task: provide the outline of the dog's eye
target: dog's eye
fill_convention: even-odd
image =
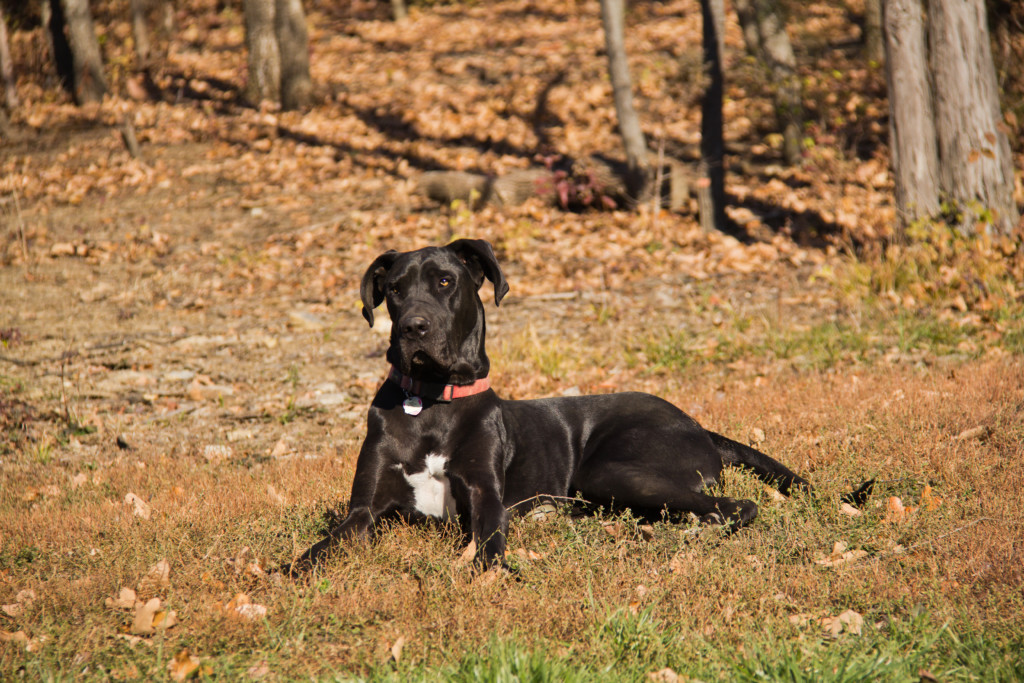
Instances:
[[[393,294],[391,295],[396,295],[400,294],[400,288],[396,285],[391,285],[389,288],[389,293]]]
[[[443,277],[439,279],[438,283],[440,287],[444,288],[448,287],[451,283],[451,279],[447,277]]]

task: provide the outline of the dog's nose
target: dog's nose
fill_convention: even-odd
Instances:
[[[429,331],[430,327],[430,323],[428,319],[418,316],[414,316],[403,320],[400,327],[402,335],[406,338],[411,339],[422,339]]]

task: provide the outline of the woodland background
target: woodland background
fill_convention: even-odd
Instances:
[[[967,230],[951,205],[936,219],[902,223],[892,174],[885,66],[866,55],[865,7],[855,0],[781,6],[796,55],[803,113],[798,159],[787,159],[772,79],[747,52],[732,6],[725,14],[723,119],[727,233],[701,225],[699,210],[703,65],[701,7],[696,0],[629,4],[624,33],[637,113],[652,154],[681,164],[688,189],[675,204],[603,202],[599,159],[623,159],[598,2],[413,3],[401,22],[383,2],[304,3],[312,92],[295,110],[251,98],[242,3],[189,0],[152,6],[150,54],[139,58],[129,1],[90,2],[108,92],[95,102],[78,101],[59,79],[36,5],[3,4],[16,102],[7,101],[0,138],[0,666],[3,677],[128,680],[197,677],[507,680],[763,680],[1019,680],[1022,676],[1022,512],[1024,484],[1024,261],[1021,228],[986,233],[984,206]],[[494,386],[508,399],[636,389],[662,394],[711,428],[757,445],[814,481],[820,495],[778,500],[746,476],[730,476],[725,490],[757,501],[763,512],[752,527],[731,537],[612,516],[519,521],[513,525],[509,561],[520,568],[520,580],[478,574],[465,564],[450,530],[394,525],[375,544],[353,547],[307,580],[289,581],[270,570],[310,545],[347,498],[367,405],[383,374],[386,337],[359,316],[357,283],[379,252],[443,243],[455,237],[482,237],[494,243],[513,289],[500,308],[487,308]],[[1018,119],[1024,112],[1020,7],[990,2],[988,19],[1019,209],[1024,200]],[[425,173],[466,173],[497,180],[532,170],[538,196],[516,203],[425,196]],[[879,477],[878,490],[860,515],[838,506],[838,494],[866,477]]]

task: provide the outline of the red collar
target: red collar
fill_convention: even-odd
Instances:
[[[485,377],[477,380],[471,385],[459,385],[428,382],[417,380],[403,374],[395,367],[391,366],[386,378],[398,384],[405,392],[439,402],[449,402],[455,399],[467,397],[487,391],[490,387],[489,379]]]

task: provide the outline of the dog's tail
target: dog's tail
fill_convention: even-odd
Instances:
[[[750,470],[764,482],[777,488],[782,494],[789,495],[793,489],[810,492],[814,489],[809,482],[769,456],[755,449],[713,432],[708,432],[725,465],[745,468]],[[858,488],[841,496],[841,501],[860,508],[872,492],[875,480],[871,479],[862,483]]]
[[[745,468],[751,471],[764,482],[778,489],[782,494],[789,495],[793,488],[809,492],[813,489],[810,483],[769,456],[755,449],[711,431],[708,433],[721,458],[724,465]]]

